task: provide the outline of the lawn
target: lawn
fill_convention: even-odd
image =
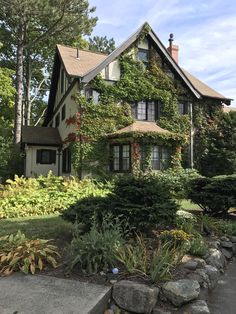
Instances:
[[[0,220],[0,237],[9,234],[15,233],[20,229],[27,237],[31,238],[35,238],[52,239],[65,241],[70,239],[72,236],[72,232],[73,226],[71,223],[67,222],[57,215],[47,215],[43,216],[40,216],[23,218],[5,219]]]

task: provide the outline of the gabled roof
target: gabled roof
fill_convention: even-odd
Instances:
[[[59,132],[57,128],[47,127],[24,126],[22,126],[22,127],[22,140],[21,142],[26,144],[43,145],[48,146],[46,145],[53,146],[60,146],[62,143]]]
[[[62,45],[57,45],[57,48],[66,71],[69,76],[82,77],[88,72],[89,72],[93,69],[104,60],[108,57],[106,54],[98,53],[85,50],[79,50],[79,58],[77,58],[77,49],[75,48]]]
[[[154,122],[142,121],[135,121],[130,125],[119,130],[113,133],[108,135],[108,137],[113,137],[117,135],[124,134],[137,133],[135,132],[142,133],[154,133],[171,134],[171,132],[160,127]]]
[[[227,99],[227,98],[210,87],[204,83],[188,72],[186,70],[182,69],[185,75],[189,80],[202,96],[205,96],[220,99]]]

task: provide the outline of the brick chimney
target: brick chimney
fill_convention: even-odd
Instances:
[[[173,45],[174,37],[174,35],[172,34],[170,34],[169,43],[169,47],[167,49],[169,53],[178,65],[178,57],[179,49],[178,45]]]

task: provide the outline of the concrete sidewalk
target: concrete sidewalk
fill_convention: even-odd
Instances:
[[[73,280],[61,279],[53,277],[37,275],[26,275],[18,273],[6,278],[0,278],[0,314],[89,314],[103,314],[110,296],[110,287],[81,282]]]

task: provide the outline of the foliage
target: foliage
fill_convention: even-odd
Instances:
[[[160,172],[156,175],[167,184],[173,196],[177,199],[183,199],[187,197],[188,196],[189,184],[192,179],[200,176],[196,170],[194,169],[180,169],[176,170],[172,169],[168,169]]]
[[[106,194],[110,190],[103,184],[87,179],[79,181],[75,178],[68,179],[61,177],[57,177],[49,173],[47,177],[40,176],[39,178],[27,178],[15,176],[15,180],[7,180],[7,184],[1,187],[0,194],[0,218],[6,218],[23,217],[41,215],[56,213],[60,212],[79,200],[90,195],[94,196],[98,195],[101,196]]]
[[[116,259],[124,265],[128,273],[132,274],[136,273],[140,273],[144,275],[146,275],[148,271],[149,259],[149,253],[146,247],[146,245],[142,236],[143,235],[136,235],[136,237],[135,241],[128,243],[125,244],[119,248],[116,255]]]
[[[109,54],[113,51],[115,50],[115,42],[113,38],[109,39],[105,36],[93,36],[92,38],[90,37],[88,41],[88,49],[91,51],[104,53]]]
[[[191,234],[194,233],[194,228],[196,224],[197,220],[197,218],[193,215],[190,213],[186,212],[182,210],[181,210],[177,212],[176,219],[176,226],[180,229],[187,233],[187,234]]]
[[[203,257],[207,253],[208,249],[208,247],[203,238],[199,233],[197,236],[195,234],[194,238],[193,236],[190,242],[190,247],[188,251],[188,252],[190,255]]]
[[[176,258],[177,252],[174,247],[172,249],[168,243],[164,244],[166,245],[161,246],[154,252],[152,260],[150,266],[150,275],[153,282],[156,282],[164,280],[170,279],[171,275],[171,271],[176,264],[177,263],[177,259]]]
[[[110,213],[116,217],[125,217],[131,227],[138,231],[141,230],[146,230],[160,223],[170,223],[174,221],[175,214],[178,209],[178,205],[174,200],[171,195],[167,185],[160,180],[156,176],[139,174],[141,175],[135,176],[129,175],[117,178],[111,193],[104,197],[94,198],[89,198],[79,201],[63,213],[63,218],[73,222],[77,221],[88,225],[91,224],[91,218],[95,215],[100,222],[104,214],[105,213]]]
[[[221,176],[210,178],[199,178],[191,180],[191,188],[189,193],[189,197],[192,201],[200,206],[204,211],[204,212],[214,216],[215,215],[227,215],[228,210],[232,207],[236,207],[236,175],[230,175],[228,176]]]
[[[160,240],[164,243],[168,243],[172,246],[170,247],[178,248],[184,245],[186,242],[190,240],[191,236],[182,230],[173,229],[171,230],[166,230],[160,233]]]
[[[35,274],[37,269],[41,271],[47,264],[57,267],[57,262],[55,258],[59,256],[56,246],[49,244],[49,240],[44,240],[40,239],[32,240],[26,238],[24,234],[19,231],[14,236],[13,234],[0,238],[0,274],[3,276],[9,276],[12,272],[20,270],[26,274],[30,273]]]
[[[102,270],[108,271],[107,270],[115,265],[115,258],[117,251],[123,243],[123,230],[121,226],[117,221],[113,226],[113,222],[108,222],[105,220],[102,225],[101,228],[97,228],[96,224],[94,224],[89,232],[81,236],[75,236],[71,243],[71,268],[78,267],[84,272],[88,274],[92,274]]]
[[[72,124],[75,128],[75,132],[69,134],[65,141],[71,143],[72,149],[72,160],[74,168],[77,169],[80,176],[82,170],[91,169],[96,170],[96,168],[100,168],[108,164],[109,158],[105,153],[107,150],[106,146],[107,144],[104,140],[104,136],[131,123],[132,123],[131,112],[130,107],[126,105],[120,106],[114,103],[108,106],[102,103],[95,104],[92,100],[88,101],[82,96],[78,95],[75,99],[79,108],[77,114],[66,121],[68,125]],[[97,162],[99,162],[99,167],[97,167]],[[94,162],[96,166],[93,166]]]

